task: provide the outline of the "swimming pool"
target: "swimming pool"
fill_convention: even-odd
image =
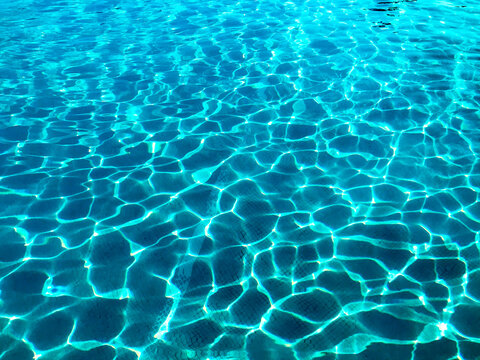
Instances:
[[[0,359],[279,359],[472,360],[480,358],[480,209],[477,192],[480,186],[480,35],[478,31],[480,7],[476,1],[276,1],[184,1],[130,0],[91,1],[13,0],[0,6]]]

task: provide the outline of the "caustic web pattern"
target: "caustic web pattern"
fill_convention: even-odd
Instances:
[[[0,6],[0,359],[124,359],[276,359],[475,360],[480,358],[480,209],[477,192],[480,186],[480,53],[478,25],[480,7],[476,1],[329,1],[317,0],[129,1],[13,0]]]

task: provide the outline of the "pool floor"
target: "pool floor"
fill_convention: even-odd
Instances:
[[[146,360],[169,359],[480,360],[480,91],[480,6],[477,1],[279,0],[162,0],[59,0],[12,0],[0,5],[0,360]]]

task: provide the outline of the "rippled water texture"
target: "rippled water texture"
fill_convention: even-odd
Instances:
[[[0,4],[0,359],[125,360],[173,359],[478,360],[480,355],[480,209],[477,192],[480,187],[480,31],[479,1],[325,1],[231,0],[175,1],[167,0],[51,1],[9,0]]]

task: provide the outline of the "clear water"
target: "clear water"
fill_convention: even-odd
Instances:
[[[41,1],[9,0],[0,5],[0,359],[279,359],[472,360],[480,358],[480,259],[479,255],[480,121],[480,6],[478,1],[276,1],[173,1],[167,0]]]

